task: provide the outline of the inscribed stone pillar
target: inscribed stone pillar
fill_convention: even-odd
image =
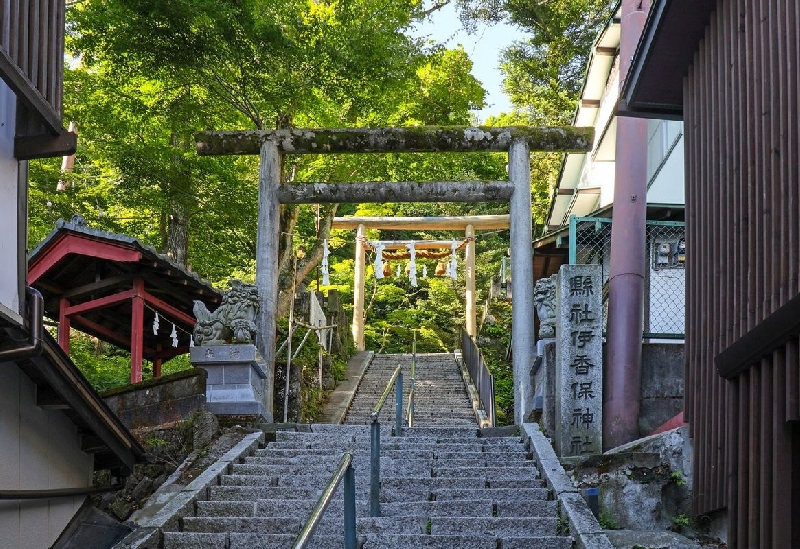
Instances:
[[[514,140],[509,149],[509,180],[513,183],[514,188],[510,204],[510,238],[512,274],[511,284],[513,297],[512,308],[512,338],[514,397],[514,423],[519,424],[528,421],[533,408],[533,383],[532,368],[534,357],[533,290],[532,233],[530,174],[530,153],[528,144],[524,139]]]
[[[262,143],[260,161],[259,196],[256,259],[256,285],[262,300],[257,323],[256,346],[266,365],[266,375],[264,386],[264,398],[267,408],[264,414],[268,421],[272,421],[272,410],[274,387],[276,321],[278,295],[278,258],[280,227],[279,203],[277,194],[281,177],[281,157],[276,144],[269,140]]]
[[[555,447],[559,457],[598,454],[602,452],[602,304],[601,300],[602,274],[600,265],[563,265],[559,272],[556,298],[557,306],[556,329],[556,426]]]

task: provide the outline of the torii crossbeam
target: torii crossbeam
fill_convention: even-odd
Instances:
[[[514,358],[515,423],[522,423],[532,411],[533,399],[530,371],[534,348],[531,194],[530,189],[530,151],[567,152],[587,152],[594,138],[593,128],[559,127],[526,127],[484,128],[466,127],[424,128],[345,129],[303,129],[263,131],[200,132],[196,137],[198,154],[205,155],[260,154],[259,214],[256,259],[256,283],[263,300],[258,325],[257,347],[269,368],[265,389],[267,401],[271,403],[274,391],[275,338],[278,282],[279,207],[282,199],[292,201],[297,194],[283,185],[281,179],[282,154],[445,152],[508,152],[509,186],[497,181],[484,188],[472,181],[467,191],[449,182],[424,183],[423,192],[407,183],[382,183],[373,185],[376,190],[369,192],[370,184],[359,190],[358,196],[345,196],[346,200],[360,203],[385,201],[388,191],[394,201],[422,201],[421,194],[435,193],[438,184],[442,193],[436,201],[475,202],[475,194],[486,193],[480,200],[510,200],[510,226],[513,302],[512,315],[512,347]],[[323,201],[323,195],[338,191],[332,186],[319,186],[318,190],[296,200],[312,203]]]

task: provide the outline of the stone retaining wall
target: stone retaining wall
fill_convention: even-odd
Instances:
[[[193,368],[165,376],[101,393],[102,398],[117,415],[126,427],[133,429],[156,426],[171,423],[185,419],[195,412],[206,409],[206,371],[199,368]]]

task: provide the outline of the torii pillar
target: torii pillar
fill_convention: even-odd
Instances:
[[[534,318],[532,242],[532,222],[530,176],[530,150],[527,141],[517,139],[511,143],[508,153],[508,163],[509,179],[514,187],[510,203],[511,282],[513,299],[512,312],[512,357],[514,388],[514,415],[515,425],[528,421],[533,408],[534,389],[532,371],[534,356]]]
[[[465,232],[466,239],[465,262],[465,328],[468,335],[474,339],[477,337],[477,326],[476,315],[477,317],[475,282],[475,231],[473,225],[467,225]]]
[[[278,246],[280,234],[280,203],[277,196],[281,180],[281,154],[274,140],[264,140],[260,148],[260,167],[258,209],[258,227],[256,253],[256,283],[261,301],[256,342],[257,349],[270,369],[274,369],[275,359],[276,315],[278,300],[279,253]],[[274,394],[274,370],[268,372],[268,382],[264,384],[265,402],[272,403]],[[269,422],[273,421],[271,410],[268,406],[265,412]]]
[[[364,291],[365,277],[365,247],[364,242],[365,234],[365,228],[364,224],[359,224],[357,230],[354,271],[354,305],[352,331],[354,343],[358,351],[365,351],[364,330],[365,317],[364,315],[365,295]]]
[[[258,235],[256,255],[256,283],[263,301],[258,322],[257,347],[268,368],[265,390],[267,403],[273,401],[274,351],[278,287],[279,203],[385,202],[389,201],[474,202],[507,199],[510,192],[513,308],[512,347],[514,358],[515,423],[520,423],[528,419],[532,408],[533,306],[532,230],[530,184],[530,150],[557,152],[587,152],[595,136],[592,128],[558,127],[493,127],[489,128],[449,127],[450,128],[304,129],[264,131],[202,132],[198,136],[197,150],[200,155],[220,155],[261,154],[259,194]],[[398,152],[509,152],[509,182],[429,182],[422,184],[405,182],[353,185],[315,183],[311,185],[281,185],[281,154],[391,153]]]

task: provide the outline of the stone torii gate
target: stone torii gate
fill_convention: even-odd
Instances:
[[[465,250],[465,330],[472,337],[477,337],[475,278],[475,230],[508,229],[510,225],[510,215],[478,215],[472,216],[422,217],[335,217],[332,224],[332,229],[357,229],[354,274],[354,303],[352,331],[357,350],[361,351],[365,350],[364,335],[365,317],[364,313],[365,255],[365,246],[363,240],[366,229],[403,230],[457,230],[464,231],[467,240]],[[418,249],[451,248],[451,242],[441,241],[417,245]],[[393,248],[404,248],[403,243]],[[394,249],[387,245],[386,250]]]
[[[492,128],[447,127],[443,128],[326,129],[303,129],[262,131],[201,132],[196,136],[198,155],[260,154],[258,233],[256,256],[256,283],[263,301],[258,322],[257,346],[269,369],[265,387],[267,403],[272,401],[274,392],[275,337],[278,290],[279,208],[281,203],[404,202],[464,202],[509,201],[513,303],[512,314],[512,342],[514,381],[515,423],[520,424],[530,415],[533,402],[530,368],[534,352],[532,240],[530,177],[530,151],[567,152],[587,152],[594,138],[592,128],[560,127],[526,127]],[[328,183],[282,184],[282,154],[400,153],[404,152],[508,152],[508,181]]]

